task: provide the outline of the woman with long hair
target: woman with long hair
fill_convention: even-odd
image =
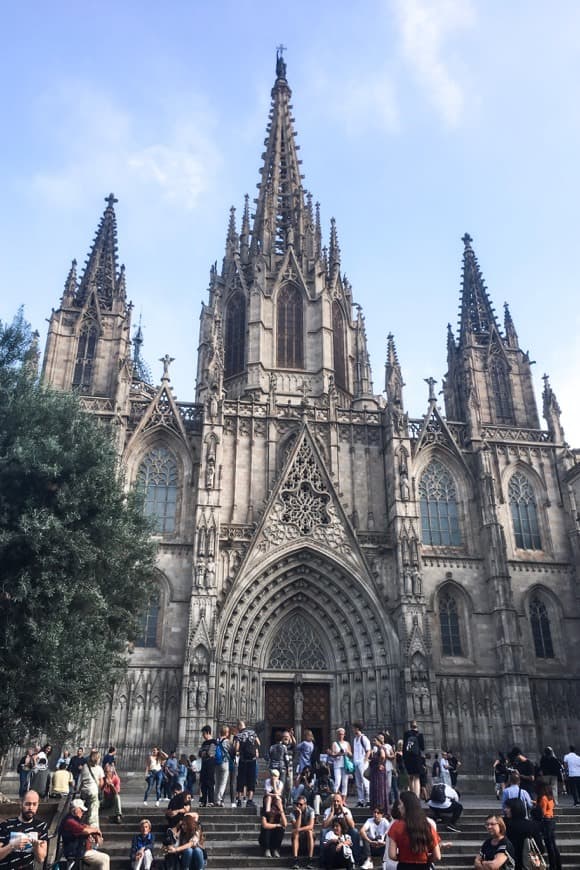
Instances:
[[[498,749],[497,757],[492,764],[494,774],[496,798],[500,800],[507,782],[508,776],[508,766],[507,761],[503,752]]]
[[[440,839],[436,830],[430,823],[416,795],[411,792],[403,792],[400,797],[399,810],[401,818],[393,823],[388,832],[388,856],[391,861],[397,861],[397,870],[429,870],[430,862],[441,860],[441,853],[439,844]]]
[[[541,823],[526,817],[526,804],[518,797],[507,799],[504,806],[504,814],[506,826],[507,836],[513,846],[516,870],[525,870],[526,864],[524,857],[524,847],[529,837],[534,839],[539,850],[543,852],[543,846],[541,834]]]
[[[203,870],[205,861],[203,849],[204,842],[203,837],[203,833],[199,822],[197,813],[188,813],[182,819],[179,831],[179,844],[167,846],[166,853],[175,856],[178,860],[180,867],[184,870]]]
[[[543,782],[538,782],[536,786],[537,800],[536,806],[541,818],[542,833],[548,856],[550,870],[561,870],[561,860],[555,837],[556,826],[555,813],[555,800],[552,786]]]
[[[156,807],[161,799],[161,788],[163,780],[163,764],[168,757],[167,753],[157,747],[153,747],[147,761],[145,778],[147,784],[143,804],[147,805],[148,796],[152,786],[155,786],[156,798]]]
[[[389,815],[390,771],[388,765],[392,771],[392,762],[393,752],[391,746],[386,747],[384,735],[380,733],[375,736],[369,760],[370,802],[371,807],[380,807],[385,815]]]

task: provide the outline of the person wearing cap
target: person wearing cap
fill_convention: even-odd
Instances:
[[[82,799],[71,800],[69,813],[62,822],[60,826],[60,832],[62,839],[64,856],[70,860],[79,860],[83,863],[98,870],[109,870],[110,866],[109,855],[95,848],[102,843],[102,835],[100,830],[97,826],[82,823],[82,816],[89,811]]]
[[[47,822],[36,818],[39,804],[39,794],[33,790],[28,790],[22,798],[20,814],[17,818],[7,819],[0,824],[0,870],[32,870],[35,861],[42,864],[46,858],[48,838]]]

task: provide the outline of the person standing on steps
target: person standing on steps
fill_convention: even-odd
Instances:
[[[246,806],[256,807],[253,799],[256,785],[256,762],[259,753],[260,741],[254,729],[248,728],[243,720],[237,720],[237,733],[234,739],[234,747],[238,760],[237,793],[237,806],[242,807],[242,799],[246,797]]]
[[[215,758],[217,742],[212,736],[212,730],[209,725],[205,725],[202,730],[202,735],[203,741],[200,747],[199,756],[201,760],[200,783],[200,806],[213,806],[215,802],[215,769],[216,767]]]
[[[409,778],[409,788],[418,798],[420,795],[420,780],[424,749],[425,749],[423,735],[418,729],[417,722],[414,720],[410,722],[410,728],[405,733],[403,737],[403,762]]]

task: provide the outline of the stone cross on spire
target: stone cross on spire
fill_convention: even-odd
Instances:
[[[174,360],[174,358],[172,358],[167,354],[165,354],[164,357],[158,360],[163,363],[163,369],[162,382],[167,382],[170,380],[169,375],[169,367]]]
[[[109,207],[113,207],[118,201],[119,200],[115,197],[113,193],[110,193],[105,199]]]

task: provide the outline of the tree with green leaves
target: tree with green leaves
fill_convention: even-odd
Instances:
[[[20,313],[11,324],[0,324],[0,758],[12,744],[28,736],[44,734],[54,741],[64,738],[73,723],[78,726],[104,702],[112,683],[126,666],[127,649],[150,594],[155,555],[148,521],[144,518],[138,497],[124,488],[112,437],[107,427],[83,411],[75,396],[47,389],[38,383],[35,339]]]

